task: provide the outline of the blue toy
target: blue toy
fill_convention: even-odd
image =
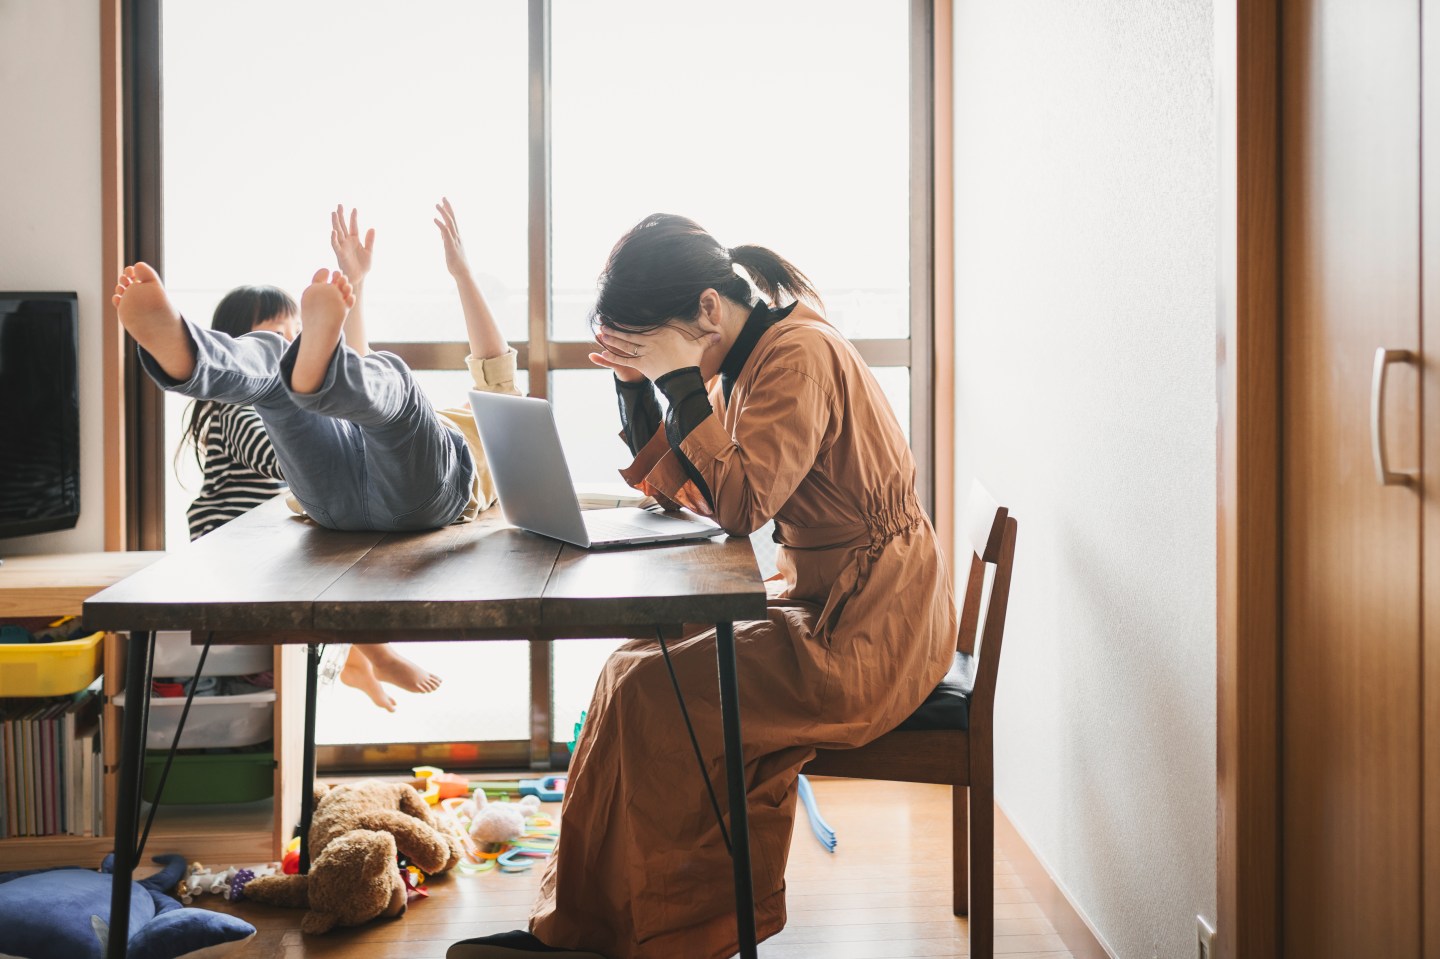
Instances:
[[[113,856],[107,856],[99,873],[78,867],[0,873],[0,955],[22,959],[102,959],[108,934],[112,879],[110,873]],[[174,888],[185,875],[186,861],[179,855],[154,856],[153,861],[164,866],[162,871],[144,881],[132,883],[128,948],[128,959],[181,959],[188,956],[216,957],[251,940],[257,931],[252,925],[228,914],[185,907],[163,891]]]
[[[799,797],[807,813],[813,834],[828,852],[834,853],[837,845],[837,836],[833,828],[824,820],[819,811],[812,787],[807,777],[803,774],[798,777]]]
[[[567,777],[562,774],[535,779],[524,779],[516,781],[497,781],[483,780],[474,783],[474,788],[484,793],[489,799],[504,799],[510,796],[535,796],[543,802],[563,802]]]
[[[520,787],[519,791],[521,796],[534,795],[543,802],[558,802],[563,801],[566,782],[566,776],[548,776],[539,779],[527,780],[520,780]]]

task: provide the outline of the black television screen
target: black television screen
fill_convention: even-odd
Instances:
[[[0,538],[75,527],[80,508],[78,364],[78,305],[76,293],[0,293]]]

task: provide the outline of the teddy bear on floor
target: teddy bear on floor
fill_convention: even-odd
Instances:
[[[460,850],[457,840],[440,831],[424,798],[411,785],[386,783],[372,780],[327,789],[318,783],[308,845],[312,860],[308,875],[278,875],[255,878],[243,888],[245,898],[277,906],[309,909],[301,923],[302,933],[321,934],[337,926],[356,926],[379,916],[396,917],[406,911],[406,886],[397,863],[397,852],[429,876],[449,871],[459,860]]]

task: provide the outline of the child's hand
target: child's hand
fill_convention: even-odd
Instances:
[[[433,220],[440,231],[444,246],[447,269],[453,277],[458,277],[468,274],[470,269],[453,210],[447,198],[442,198],[442,202],[435,207],[441,216]]]
[[[331,244],[336,255],[339,268],[353,284],[361,282],[371,269],[375,232],[373,228],[367,231],[363,243],[359,237],[358,210],[352,208],[347,225],[343,204],[338,206],[331,216],[332,221]]]

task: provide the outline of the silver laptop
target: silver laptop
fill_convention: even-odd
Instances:
[[[471,405],[504,516],[511,525],[589,549],[593,549],[707,538],[724,532],[714,523],[631,507],[581,511],[561,445],[551,406],[546,400],[470,390]]]

